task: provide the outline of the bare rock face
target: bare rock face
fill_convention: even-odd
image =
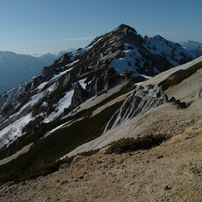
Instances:
[[[78,106],[82,103],[86,101],[88,99],[93,96],[98,96],[104,93],[105,93],[113,86],[114,78],[116,71],[112,68],[110,68],[103,72],[103,74],[97,77],[95,76],[93,77],[90,83],[87,83],[86,89],[82,88],[82,87],[79,83],[79,82],[75,84],[74,89],[74,93],[72,98],[71,105],[67,110],[66,108],[63,114],[65,115],[68,114],[71,110]]]
[[[71,85],[71,81],[72,81],[74,77],[72,76],[70,72],[67,72],[67,73],[60,77],[57,82],[57,86],[61,86],[64,87],[70,85]]]
[[[162,90],[162,88],[157,85],[152,88],[152,87],[145,85],[147,86],[138,86],[134,91],[125,101],[119,110],[112,116],[107,125],[104,131],[104,133],[107,131],[116,127],[127,120],[130,119],[134,118],[144,113],[149,110],[158,106],[168,101],[167,97]]]
[[[86,90],[82,88],[82,87],[79,83],[79,82],[75,84],[74,93],[73,98],[72,96],[71,107],[73,108],[79,105],[83,102],[88,98],[88,94]]]
[[[100,95],[107,92],[112,86],[113,82],[113,78],[116,72],[113,68],[110,68],[106,70],[102,75],[98,77],[94,77],[92,80],[92,82],[88,85],[87,86],[87,90],[91,96],[98,95]]]
[[[95,88],[95,94],[98,95],[102,94],[103,93],[107,92],[110,87],[110,81],[116,72],[115,71],[113,68],[110,68],[102,74],[101,77],[98,77],[95,83],[94,90]]]

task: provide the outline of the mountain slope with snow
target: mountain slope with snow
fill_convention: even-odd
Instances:
[[[142,86],[137,87],[125,101],[118,111],[116,111],[107,124],[103,134],[101,136],[78,147],[62,158],[68,156],[72,156],[80,153],[98,149],[104,147],[117,140],[129,137],[135,137],[135,138],[146,135],[161,134],[165,134],[168,136],[174,136],[184,131],[186,127],[188,127],[197,121],[202,119],[202,111],[200,110],[202,106],[202,56],[192,61],[166,71],[140,84]],[[178,103],[168,102],[159,107],[154,107],[145,113],[145,104],[147,108],[150,104],[156,104],[151,100],[147,99],[147,92],[150,86],[155,86],[155,88],[166,80],[176,80],[175,75],[179,76],[177,72],[185,71],[190,72],[190,70],[196,68],[192,73],[187,74],[185,73],[181,82],[169,87],[165,92],[169,99],[173,97],[179,99]],[[186,103],[187,107],[184,109],[180,109],[179,100]],[[161,94],[153,94],[153,90],[149,90],[150,96],[154,96],[156,100]],[[137,95],[136,99],[132,99],[137,90]],[[146,90],[138,92],[143,86]],[[137,109],[138,113],[142,113],[142,116],[137,116]],[[142,95],[145,100],[142,103]],[[135,116],[131,118],[131,113],[135,115]],[[132,113],[131,110],[131,105],[133,108]],[[114,125],[119,127],[111,127]],[[191,107],[188,107],[190,103]],[[117,122],[121,122],[121,125]],[[111,126],[109,131],[109,125]]]
[[[44,66],[48,66],[52,64],[55,59],[56,59],[63,54],[65,52],[61,52],[57,54],[47,54],[37,57],[36,57],[29,55],[17,54],[13,52],[5,51],[0,51],[0,94],[1,94],[14,87],[31,78],[40,74]],[[68,51],[72,51],[72,48],[71,50]]]
[[[115,112],[119,109],[131,90],[146,80],[164,71],[172,69],[176,65],[183,64],[195,58],[195,54],[183,49],[180,45],[167,40],[159,36],[150,38],[139,35],[136,30],[126,25],[122,25],[110,32],[102,35],[94,39],[87,47],[66,53],[53,62],[53,64],[43,69],[41,74],[32,78],[8,91],[0,96],[0,159],[3,159],[21,150],[28,145],[32,144],[30,151],[5,165],[5,170],[12,169],[11,163],[14,163],[19,168],[19,172],[23,168],[29,169],[38,168],[54,161],[72,151],[79,146],[101,136],[107,123]],[[141,103],[149,110],[147,107],[149,102],[144,102],[144,97]],[[148,87],[148,97],[150,97],[151,91]],[[153,106],[159,106],[155,104]]]
[[[202,43],[194,41],[192,41],[188,40],[188,41],[178,43],[183,47],[183,48],[191,52],[192,52],[197,55],[197,57],[201,56],[202,54]]]
[[[179,45],[165,39],[160,36],[156,36],[151,38],[143,37],[136,32],[136,30],[126,25],[122,24],[111,32],[105,34],[94,39],[89,46],[65,54],[60,57],[50,66],[43,69],[42,74],[33,78],[5,93],[0,98],[0,119],[1,123],[0,128],[3,130],[0,132],[1,140],[1,147],[5,146],[5,142],[14,141],[10,132],[6,128],[10,128],[10,123],[14,123],[24,116],[29,115],[30,119],[29,123],[24,124],[17,136],[13,131],[13,137],[17,137],[31,133],[39,129],[43,123],[51,122],[60,117],[70,112],[80,104],[93,96],[105,93],[111,88],[121,82],[127,74],[131,74],[135,77],[139,77],[143,80],[175,66],[184,63],[193,59],[195,55],[185,50]],[[81,85],[75,93],[74,89],[74,85],[79,82]],[[4,141],[4,136],[9,141]],[[33,72],[35,70],[31,68]]]

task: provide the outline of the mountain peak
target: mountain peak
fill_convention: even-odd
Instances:
[[[111,32],[123,31],[126,30],[130,30],[136,33],[138,32],[133,28],[128,25],[124,24],[121,24]]]
[[[43,123],[48,123],[73,111],[75,107],[88,99],[106,92],[115,85],[126,79],[126,74],[121,74],[124,72],[129,72],[137,77],[141,77],[140,81],[144,80],[146,76],[153,76],[173,67],[191,60],[193,58],[191,54],[176,44],[168,41],[159,36],[152,38],[144,38],[137,33],[135,29],[125,24],[121,24],[117,28],[110,32],[95,38],[87,47],[76,50],[72,52],[66,53],[60,57],[50,66],[44,68],[42,74],[32,79],[4,94],[0,98],[0,129],[6,129],[1,131],[2,143],[0,138],[0,148],[11,143],[4,140],[9,132],[9,141],[16,141],[15,130],[21,128],[18,136],[31,133],[41,127]],[[14,124],[15,131],[9,126],[10,122],[17,122],[20,114],[26,114],[28,123],[22,120],[22,124],[19,128]],[[27,114],[32,110],[33,114]],[[19,114],[15,112],[20,109]],[[33,125],[35,125],[33,130]]]
[[[118,138],[148,136],[154,137],[163,134],[166,138],[180,133],[190,126],[189,123],[195,123],[200,115],[199,105],[201,94],[199,69],[202,58],[169,71],[152,79],[146,83],[142,83],[147,79],[168,69],[193,59],[191,53],[175,43],[159,37],[155,38],[143,37],[128,25],[122,24],[114,30],[98,37],[87,47],[63,54],[50,66],[44,68],[41,74],[25,82],[0,96],[0,164],[7,164],[0,167],[0,184],[10,180],[15,181],[46,174],[61,168],[75,166],[68,166],[69,161],[61,161],[65,164],[60,168],[57,160],[65,155],[75,154],[80,148],[95,149],[105,146]],[[167,102],[167,96],[161,91],[171,86],[172,92],[168,90],[170,100],[175,104],[167,103],[164,107],[162,103]],[[130,121],[134,121],[128,131],[124,129]],[[190,72],[196,77],[186,78]],[[2,199],[1,193],[0,201],[9,201]],[[103,135],[104,127],[107,133]],[[16,76],[12,71],[9,81],[12,75]],[[133,95],[129,95],[133,88]],[[175,130],[167,130],[173,128],[177,126]],[[186,109],[186,103],[190,103]],[[184,75],[180,74],[183,69]],[[176,92],[172,90],[176,87]],[[20,175],[15,174],[20,171]],[[78,178],[83,179],[83,176]]]

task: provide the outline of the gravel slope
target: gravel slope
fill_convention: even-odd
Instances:
[[[171,201],[201,201],[202,191],[202,137],[202,122],[200,121],[190,127],[183,133],[165,142],[159,146],[148,150],[140,151],[118,155],[107,155],[103,154],[103,150],[96,154],[90,157],[76,157],[71,166],[66,165],[62,165],[59,171],[45,177],[40,177],[34,180],[28,181],[15,185],[5,185],[1,187],[0,201],[80,201]]]

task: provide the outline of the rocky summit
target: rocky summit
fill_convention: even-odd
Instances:
[[[66,201],[157,201],[176,200],[200,201],[202,188],[201,179],[201,140],[202,129],[201,125],[202,69],[202,57],[197,57],[195,53],[184,49],[179,44],[169,41],[158,35],[153,37],[141,36],[133,27],[122,24],[110,32],[97,37],[86,47],[64,54],[55,60],[53,64],[44,68],[41,74],[25,82],[6,92],[0,96],[0,201],[7,201]]]

